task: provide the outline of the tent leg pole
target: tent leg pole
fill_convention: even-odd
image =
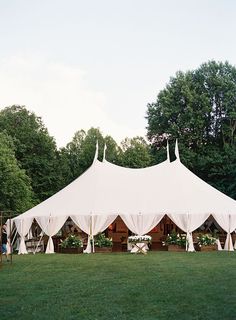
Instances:
[[[229,217],[229,233],[228,246],[228,253],[230,250],[230,236],[231,238],[230,229],[230,214]]]
[[[228,243],[228,252],[230,252],[230,240],[231,234],[229,232]]]
[[[9,239],[10,253],[10,261],[12,265],[12,250],[13,252],[12,247],[11,237],[12,233],[12,222],[10,217],[10,235]]]

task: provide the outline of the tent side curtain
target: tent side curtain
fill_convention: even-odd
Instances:
[[[88,234],[88,239],[92,237],[100,232],[102,232],[116,219],[117,215],[110,215],[106,216],[100,215],[86,215],[80,216],[72,215],[70,216],[74,223],[83,231]],[[89,239],[88,240],[87,247],[84,252],[85,253],[91,253],[92,251],[91,244],[89,240]]]
[[[128,215],[120,215],[122,219],[128,228],[135,234],[139,235],[143,235],[147,233],[153,229],[160,221],[164,216],[164,214],[144,214],[146,215],[140,214],[130,214]]]
[[[231,234],[236,228],[236,214],[234,215],[217,214],[213,214],[213,216],[216,221],[222,229],[226,232],[227,232],[227,237],[226,239],[224,248],[225,250],[234,251],[232,239]]]
[[[64,224],[68,217],[66,216],[53,217],[49,216],[50,217],[36,217],[36,220],[39,225],[45,234],[49,236],[47,247],[45,253],[54,253],[54,246],[52,238],[53,235],[57,234]]]
[[[89,235],[95,235],[101,232],[102,232],[116,219],[117,215],[71,215],[70,217],[79,228],[83,231]]]
[[[33,218],[27,218],[23,219],[14,219],[14,221],[17,231],[20,236],[20,244],[18,254],[26,254],[28,253],[26,248],[25,241],[25,237],[27,234],[28,233],[33,221]]]
[[[208,218],[210,214],[209,213],[207,214],[193,214],[195,215],[187,214],[168,214],[169,218],[181,229],[185,232],[187,233],[187,248],[185,248],[189,251],[195,251],[193,243],[192,232],[202,225],[207,219]]]

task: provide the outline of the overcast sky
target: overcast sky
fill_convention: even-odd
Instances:
[[[171,77],[179,70],[184,71],[197,68],[200,64],[209,60],[227,61],[236,66],[236,1],[232,0],[161,0],[95,0],[91,1],[69,0],[0,0],[0,108],[15,104],[24,105],[42,118],[51,135],[55,137],[58,147],[64,146],[70,141],[77,130],[88,129],[92,126],[100,128],[104,135],[110,134],[118,143],[127,136],[145,135],[147,123],[145,117],[148,103],[154,102],[159,91],[165,87]]]

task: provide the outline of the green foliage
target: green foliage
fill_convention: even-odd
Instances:
[[[122,141],[121,146],[123,153],[122,152],[121,162],[123,166],[133,168],[141,168],[146,167],[151,165],[152,161],[152,159],[149,146],[145,140],[141,137],[135,137],[131,139],[127,138],[126,139]]]
[[[186,234],[180,234],[173,231],[172,233],[167,235],[166,239],[163,243],[163,245],[167,245],[165,246],[172,245],[177,245],[182,247],[186,247]]]
[[[94,245],[98,247],[112,247],[113,243],[111,238],[107,238],[104,233],[100,233],[94,237]]]
[[[74,248],[83,247],[83,243],[82,243],[81,239],[76,236],[72,234],[70,234],[67,238],[60,243],[60,246],[63,248]]]
[[[99,151],[98,160],[103,161],[103,151],[106,143],[106,159],[112,163],[135,168],[140,167],[145,167],[151,164],[152,160],[150,153],[149,147],[143,138],[139,137],[123,141],[121,149],[111,136],[103,136],[98,128],[91,128],[86,132],[83,130],[76,132],[71,142],[65,147],[57,151],[55,141],[48,133],[40,117],[29,111],[23,106],[14,105],[6,108],[0,111],[0,131],[5,133],[12,138],[12,144],[18,164],[25,172],[29,179],[33,192],[31,196],[35,203],[41,202],[53,194],[67,185],[89,168],[93,161],[95,153],[97,140],[99,145]]]
[[[23,106],[13,106],[3,109],[0,113],[0,130],[11,136],[15,147],[15,155],[21,167],[25,170],[27,175],[30,177],[33,190],[37,201],[41,201],[52,195],[58,188],[58,170],[56,145],[54,139],[50,137],[47,130],[43,124],[41,118],[38,117],[33,113],[29,111]]]
[[[128,239],[129,242],[132,243],[146,242],[151,243],[152,239],[152,237],[148,235],[141,235],[143,236],[137,235],[133,235],[135,236],[129,236]]]
[[[175,78],[171,78],[169,83],[166,88],[159,93],[156,103],[149,104],[147,116],[148,122],[148,133],[149,139],[159,145],[167,135],[172,138],[179,137],[186,141],[186,145],[193,149],[200,146],[204,143],[215,142],[222,144],[227,143],[233,144],[235,140],[236,126],[235,94],[236,90],[236,69],[227,63],[218,63],[211,61],[200,66],[200,68],[194,71],[189,71],[184,74],[183,72],[178,72]]]
[[[106,152],[106,160],[115,163],[119,163],[119,156],[120,150],[112,137],[108,136],[104,138],[102,134],[98,128],[91,128],[86,132],[83,130],[76,132],[72,140],[66,147],[61,149],[59,153],[59,160],[61,169],[65,178],[62,182],[63,187],[76,178],[89,168],[91,165],[95,156],[96,144],[98,141],[99,149],[99,153],[98,158],[101,162],[103,159],[103,153],[105,142],[107,147]]]
[[[199,246],[204,246],[215,245],[216,243],[216,238],[214,237],[210,234],[199,234],[197,237],[197,241]]]
[[[0,133],[0,211],[12,211],[21,213],[29,208],[33,205],[33,194],[31,189],[30,180],[23,169],[20,168],[18,163],[15,157],[14,146],[12,139],[4,133]]]
[[[198,175],[207,182],[236,199],[236,169],[235,167],[236,159],[236,68],[227,63],[211,61],[201,65],[198,69],[184,73],[179,71],[175,77],[171,78],[169,84],[158,94],[157,101],[148,105],[147,115],[148,125],[148,138],[154,148],[163,150],[166,146],[166,137],[172,142],[178,137],[181,161],[185,164]],[[171,157],[173,160],[173,145],[172,143]]]
[[[122,161],[122,150],[117,144],[114,139],[110,136],[105,136],[104,140],[107,148],[106,151],[106,160],[117,165],[121,165]]]
[[[106,136],[104,137],[98,128],[91,128],[86,132],[83,130],[76,132],[71,142],[67,144],[66,148],[62,148],[59,153],[59,161],[63,176],[67,178],[62,182],[61,187],[63,187],[83,173],[92,164],[95,153],[97,140],[98,141],[99,149],[98,160],[103,161],[103,154],[105,143],[106,145],[106,153],[105,157],[107,161],[122,166],[134,168],[139,168],[148,166],[152,163],[153,159],[151,155],[149,146],[145,140],[141,137],[137,137],[130,139],[126,138],[122,143],[120,148],[111,136]]]

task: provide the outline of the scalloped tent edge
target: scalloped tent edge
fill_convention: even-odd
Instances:
[[[142,235],[153,229],[165,215],[169,216],[178,227],[187,233],[188,243],[188,251],[194,251],[192,236],[192,232],[202,225],[211,214],[222,229],[227,232],[227,238],[224,249],[233,250],[231,234],[236,228],[236,201],[214,188],[199,178],[184,166],[180,161],[177,140],[176,142],[176,160],[171,163],[167,152],[167,160],[157,165],[145,168],[137,169],[126,168],[115,165],[105,160],[105,151],[102,163],[97,159],[98,151],[98,144],[92,165],[80,176],[64,188],[46,200],[22,214],[13,219],[21,239],[19,253],[27,253],[24,243],[24,237],[28,233],[34,218],[42,229],[49,237],[46,253],[54,253],[52,237],[58,232],[69,217],[73,220],[77,226],[91,237],[105,230],[115,219],[119,214],[129,229],[135,234]]]

